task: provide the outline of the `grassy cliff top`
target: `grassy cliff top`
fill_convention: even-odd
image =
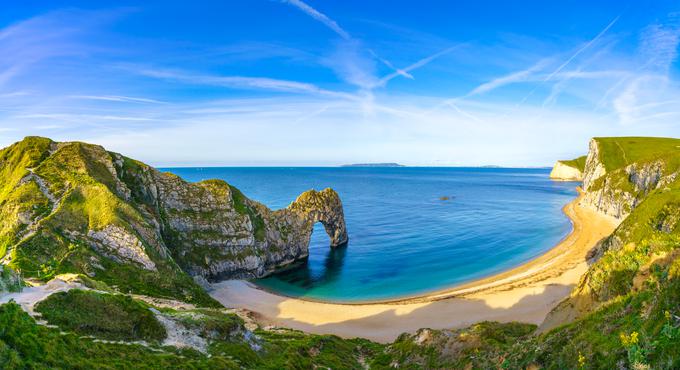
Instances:
[[[599,159],[604,165],[607,171],[612,171],[626,166],[633,163],[641,163],[648,162],[660,159],[675,167],[680,167],[680,139],[668,138],[642,137],[612,137],[610,138],[595,138],[599,147]]]
[[[585,155],[575,159],[569,160],[559,160],[558,162],[570,167],[576,168],[580,171],[583,172],[585,167],[586,159],[587,158]]]

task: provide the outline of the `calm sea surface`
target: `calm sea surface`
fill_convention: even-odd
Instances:
[[[548,179],[549,169],[444,168],[279,168],[165,168],[191,182],[214,178],[222,179],[239,188],[248,196],[274,209],[285,207],[306,189],[332,187],[339,193],[343,202],[350,241],[347,247],[330,250],[328,237],[320,224],[316,225],[311,241],[309,260],[292,269],[254,282],[266,289],[288,295],[331,301],[358,301],[388,299],[415,295],[443,289],[500,272],[535,258],[552,247],[570,232],[572,224],[560,209],[576,196],[575,182],[554,182]]]

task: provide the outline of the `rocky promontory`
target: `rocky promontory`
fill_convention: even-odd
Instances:
[[[163,295],[195,296],[203,294],[193,280],[204,284],[206,280],[263,277],[282,267],[307,257],[310,238],[315,222],[323,223],[332,248],[346,243],[348,239],[341,200],[335,190],[307,191],[285,208],[276,211],[248,198],[238,189],[221,180],[212,180],[190,183],[173,174],[161,172],[143,163],[106,150],[100,146],[77,142],[57,143],[45,138],[31,137],[0,151],[0,253],[4,262],[28,277],[47,279],[59,273],[80,273],[126,290],[161,290]]]
[[[550,174],[550,178],[554,180],[569,181],[582,181],[585,162],[585,156],[578,158],[574,160],[558,160],[555,164]]]

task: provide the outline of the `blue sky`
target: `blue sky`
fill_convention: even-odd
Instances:
[[[677,55],[680,38],[680,4],[676,2],[588,1],[415,1],[241,0],[219,1],[26,1],[5,2],[0,17],[0,147],[30,135],[93,142],[155,165],[333,165],[358,162],[398,162],[411,165],[473,165],[540,166],[585,153],[589,137],[631,135],[680,136],[680,91]]]

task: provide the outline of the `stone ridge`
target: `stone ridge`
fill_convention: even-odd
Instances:
[[[211,301],[187,275],[200,283],[210,280],[263,277],[282,267],[306,258],[313,225],[320,221],[328,233],[333,247],[346,243],[347,234],[341,200],[333,189],[305,192],[287,208],[275,211],[246,197],[236,188],[219,179],[189,183],[170,173],[163,173],[145,164],[106,150],[100,146],[77,142],[56,143],[46,138],[30,137],[0,151],[0,255],[2,261],[28,277],[46,280],[59,273],[81,273],[124,290],[153,295],[172,296],[192,301],[198,294]]]

